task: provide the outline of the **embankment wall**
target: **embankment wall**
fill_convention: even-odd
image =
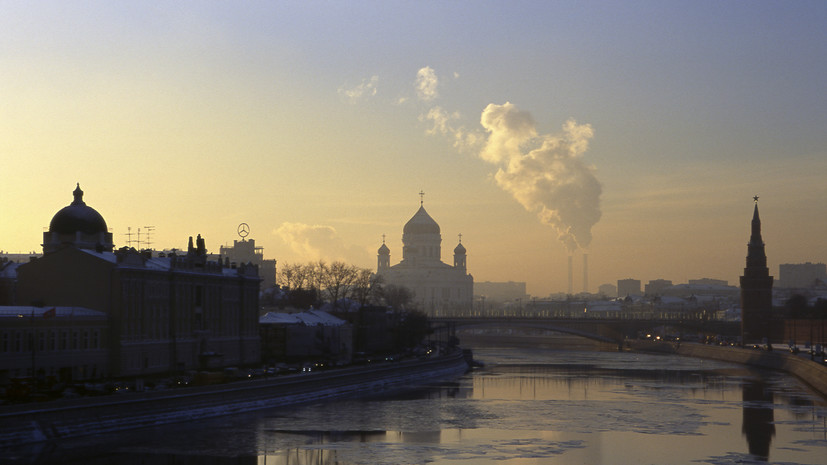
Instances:
[[[380,393],[387,390],[460,375],[467,369],[467,364],[460,351],[451,354],[426,360],[405,361],[303,374],[217,385],[186,388],[163,391],[62,400],[35,405],[3,406],[0,410],[0,448],[29,443],[110,432],[193,420],[319,400],[333,397],[362,396]]]
[[[694,343],[656,343],[648,341],[628,341],[627,346],[633,350],[652,352],[673,353],[681,355],[711,359],[754,366],[787,372],[799,378],[823,396],[827,398],[827,366],[821,364],[799,355],[778,351],[770,351],[732,347],[716,346]]]

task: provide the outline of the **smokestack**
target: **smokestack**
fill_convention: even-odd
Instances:
[[[584,253],[583,256],[583,290],[584,294],[589,292],[588,281],[588,254]]]
[[[569,254],[568,259],[568,293],[570,296],[573,292],[573,256]]]

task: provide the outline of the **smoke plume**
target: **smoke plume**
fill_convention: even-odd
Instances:
[[[593,128],[587,124],[578,124],[572,119],[565,122],[559,135],[538,135],[532,116],[508,102],[502,105],[490,104],[482,111],[481,124],[489,135],[479,155],[482,159],[500,167],[493,178],[501,188],[508,192],[529,211],[536,213],[541,221],[553,227],[569,252],[588,247],[592,239],[591,228],[601,217],[600,205],[601,185],[594,175],[594,168],[585,164],[581,158],[593,136]]]

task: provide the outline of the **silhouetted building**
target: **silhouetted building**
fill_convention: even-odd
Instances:
[[[285,313],[269,312],[259,318],[262,343],[262,358],[267,363],[306,361],[318,361],[347,364],[351,362],[353,351],[353,329],[351,324],[325,312],[313,309],[297,313]]]
[[[645,294],[650,296],[657,295],[662,295],[664,290],[672,286],[673,285],[671,280],[659,279],[651,280],[646,284],[645,289]]]
[[[692,285],[705,286],[719,286],[724,287],[729,286],[728,281],[719,279],[707,278],[702,278],[698,279],[692,279],[688,280],[688,284]]]
[[[809,262],[801,264],[783,264],[779,265],[779,278],[776,283],[776,287],[781,288],[795,288],[802,289],[814,287],[827,283],[827,265],[820,263],[812,263]]]
[[[633,295],[641,295],[641,282],[640,280],[628,278],[629,279],[624,279],[618,280],[617,285],[617,297],[623,297]]]
[[[618,296],[617,286],[609,283],[599,285],[598,292],[599,294],[608,297],[613,298]]]
[[[403,260],[396,265],[390,266],[390,250],[384,242],[378,251],[378,259],[377,274],[383,277],[387,285],[394,285],[407,288],[414,293],[414,300],[422,310],[431,315],[448,314],[458,311],[468,311],[472,308],[473,288],[473,278],[466,270],[466,250],[461,241],[454,249],[454,266],[441,262],[441,239],[440,228],[421,205],[419,209],[405,225],[403,231]]]
[[[769,275],[765,246],[761,236],[761,225],[758,208],[757,195],[751,225],[751,233],[743,276],[740,277],[742,318],[741,330],[743,343],[751,343],[760,342],[766,338],[768,343],[771,335],[772,293],[773,277]]]
[[[83,193],[78,184],[73,193],[74,201],[69,205],[63,208],[54,215],[50,223],[49,231],[43,233],[43,250],[44,254],[58,250],[68,245],[84,249],[95,250],[99,252],[111,252],[114,248],[112,235],[108,230],[105,220],[96,210],[86,205],[83,199]]]
[[[500,303],[521,300],[527,301],[530,297],[526,292],[526,282],[491,282],[487,281],[474,283],[474,295],[480,297],[484,296],[487,302],[498,302]]]
[[[232,267],[225,263],[207,260],[204,240],[199,235],[195,246],[191,237],[187,254],[153,257],[149,251],[141,252],[125,247],[115,252],[102,215],[82,202],[82,191],[77,187],[73,204],[59,211],[52,220],[49,232],[44,234],[44,256],[17,267],[17,303],[46,310],[17,310],[32,323],[25,328],[0,328],[12,338],[29,338],[48,342],[42,351],[35,350],[36,366],[49,376],[53,374],[74,379],[109,376],[128,376],[259,362],[258,305],[259,277],[255,266]],[[107,351],[107,366],[97,366],[103,358],[91,348]],[[105,317],[105,330],[101,329],[100,314]],[[69,340],[66,346],[60,342],[64,333]],[[89,318],[80,318],[80,311]]]
[[[276,285],[276,269],[277,261],[274,259],[264,259],[263,252],[263,247],[256,247],[254,239],[242,239],[241,241],[235,240],[232,247],[220,246],[220,256],[225,259],[229,259],[231,263],[239,264],[248,264],[257,265],[261,279],[261,290],[267,289]]]

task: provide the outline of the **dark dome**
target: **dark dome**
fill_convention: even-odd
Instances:
[[[403,234],[440,234],[440,227],[428,214],[422,205],[419,210],[415,214],[405,225],[403,229]]]
[[[454,250],[454,253],[459,255],[461,254],[465,254],[466,252],[466,250],[464,246],[460,243],[459,243]]]
[[[75,198],[73,202],[56,213],[50,222],[49,232],[55,232],[61,234],[74,234],[78,231],[91,235],[101,233],[107,233],[108,229],[104,219],[96,210],[86,205],[82,200],[83,192],[78,185],[73,193]]]
[[[378,254],[385,255],[389,255],[390,251],[390,250],[386,245],[384,242],[378,250]]]

